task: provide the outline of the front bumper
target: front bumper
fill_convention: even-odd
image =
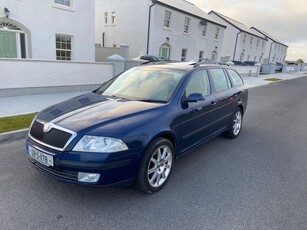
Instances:
[[[131,181],[136,177],[139,161],[142,152],[141,148],[139,151],[126,151],[118,153],[97,153],[83,152],[61,151],[53,150],[34,141],[30,138],[27,138],[27,152],[28,158],[37,171],[47,176],[62,182],[77,184],[98,185],[106,186],[107,185],[117,184],[123,182]],[[53,157],[54,165],[52,166],[46,166],[35,160],[30,157],[28,152],[29,146],[43,153]],[[87,183],[78,181],[78,172],[91,173],[99,173],[101,178],[95,183]]]

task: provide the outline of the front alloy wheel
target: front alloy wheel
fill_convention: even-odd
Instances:
[[[137,184],[138,188],[144,192],[149,193],[156,192],[163,188],[167,182],[171,173],[174,160],[174,149],[172,143],[168,140],[164,138],[158,138],[152,142],[145,153],[144,157],[141,163],[138,175],[138,179]]]

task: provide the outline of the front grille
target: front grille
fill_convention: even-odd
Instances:
[[[58,148],[63,149],[70,138],[71,138],[72,134],[58,129],[53,127],[49,132],[45,133],[43,130],[44,125],[41,123],[37,121],[35,121],[32,126],[30,131],[30,135],[35,139],[45,144]]]

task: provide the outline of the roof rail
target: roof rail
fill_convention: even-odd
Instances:
[[[198,62],[194,64],[193,68],[196,68],[202,66],[223,66],[221,65],[231,66],[227,63],[223,62],[212,62],[214,63],[210,62]]]

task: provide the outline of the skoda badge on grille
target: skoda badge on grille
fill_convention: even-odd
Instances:
[[[44,133],[45,133],[49,132],[52,127],[51,123],[48,122],[44,124],[43,129]]]

